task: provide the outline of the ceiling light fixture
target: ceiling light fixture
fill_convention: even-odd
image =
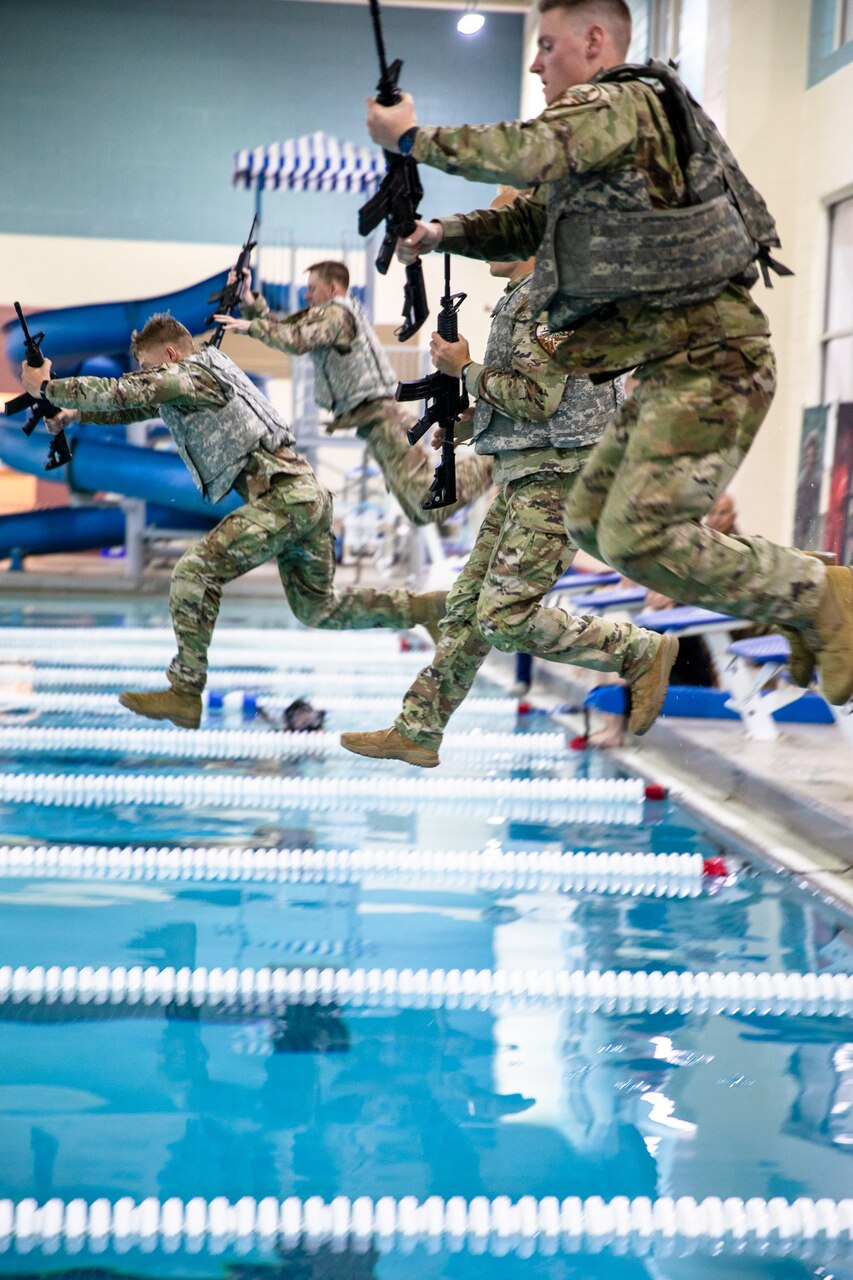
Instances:
[[[484,27],[485,19],[481,13],[477,12],[476,1],[467,7],[465,12],[459,19],[457,23],[457,31],[461,34],[468,36],[476,34]]]

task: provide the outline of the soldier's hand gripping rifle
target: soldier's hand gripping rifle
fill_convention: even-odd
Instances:
[[[425,511],[453,504],[456,500],[456,478],[454,429],[456,421],[468,406],[469,398],[461,379],[437,371],[417,381],[398,384],[395,398],[399,401],[428,400],[426,411],[420,419],[407,433],[408,444],[415,445],[431,426],[438,426],[442,431],[441,457],[426,499],[421,505]],[[447,342],[456,342],[458,338],[458,310],[467,295],[463,292],[452,295],[450,279],[450,254],[444,254],[445,288],[437,321],[437,331]]]
[[[387,172],[376,193],[359,209],[358,220],[359,235],[366,236],[384,219],[386,232],[375,263],[380,274],[386,274],[394,254],[397,240],[413,233],[418,217],[418,206],[424,194],[416,163],[411,157],[384,151]],[[419,259],[406,267],[406,282],[404,290],[403,323],[395,332],[399,341],[404,341],[417,332],[429,315],[421,263]],[[386,60],[378,0],[369,0],[381,72],[375,100],[382,106],[393,106],[401,100],[398,81],[403,62],[397,58],[389,67]]]
[[[220,292],[213,292],[208,299],[208,303],[216,303],[213,313],[205,319],[205,326],[213,323],[215,314],[234,314],[238,309],[242,301],[246,287],[243,271],[249,267],[252,253],[257,243],[255,236],[258,219],[257,212],[253,220],[247,240],[242,247],[234,267],[235,279],[233,284],[226,283]],[[219,348],[225,332],[224,326],[218,324],[212,337],[206,345]]]
[[[25,409],[31,409],[30,415],[22,430],[27,436],[31,435],[38,423],[44,419],[48,422],[60,412],[59,408],[43,397],[35,397],[26,392],[5,403],[5,413],[12,416]],[[32,368],[40,368],[45,362],[40,344],[45,336],[43,332],[31,336],[29,332],[20,304],[16,300],[14,307],[24,335],[26,363]],[[55,434],[51,433],[49,450],[44,469],[50,471],[66,464],[71,460],[72,454],[65,432],[61,430]]]

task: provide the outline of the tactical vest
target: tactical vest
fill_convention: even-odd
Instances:
[[[315,374],[315,399],[320,406],[330,411],[337,417],[352,410],[366,401],[394,397],[398,381],[359,302],[353,296],[335,298],[325,305],[339,305],[348,310],[355,320],[356,336],[348,352],[340,352],[332,347],[319,348],[310,352]]]
[[[200,366],[211,373],[229,400],[223,407],[186,410],[165,403],[157,407],[194,482],[208,501],[217,502],[227,494],[242,471],[250,454],[259,446],[273,453],[279,447],[293,445],[293,434],[269,402],[240,369],[216,348],[205,346],[181,363]]]
[[[578,322],[607,304],[634,298],[661,310],[704,302],[718,296],[730,281],[751,286],[758,278],[757,261],[769,286],[768,268],[784,275],[792,273],[769,255],[780,242],[775,224],[762,197],[749,182],[716,127],[670,67],[653,59],[646,65],[624,65],[601,72],[592,83],[642,83],[644,92],[657,94],[674,137],[679,163],[686,183],[687,203],[680,207],[653,208],[645,176],[640,169],[570,175],[548,185],[546,228],[537,256],[531,304],[535,315],[547,307],[550,328],[560,329]]]
[[[595,386],[585,377],[568,377],[561,400],[552,417],[545,421],[520,420],[509,417],[483,399],[478,399],[475,408],[473,442],[477,453],[492,455],[518,450],[528,450],[552,447],[566,450],[580,448],[597,442],[618,407],[616,384],[609,382]],[[513,290],[504,294],[495,306],[484,358],[484,365],[499,372],[511,372],[513,368],[513,333],[516,325],[535,326],[529,304],[530,276]]]

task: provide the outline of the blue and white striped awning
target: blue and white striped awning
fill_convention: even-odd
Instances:
[[[320,132],[249,150],[240,150],[235,159],[233,185],[244,188],[366,193],[374,190],[385,174],[385,163],[381,152],[340,140]]]

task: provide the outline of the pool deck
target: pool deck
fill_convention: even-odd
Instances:
[[[628,739],[625,747],[609,750],[614,759],[651,780],[667,783],[709,820],[786,868],[807,877],[813,887],[853,909],[853,748],[832,725],[785,724],[777,741],[763,742],[748,738],[737,721],[662,718],[644,739]],[[30,558],[26,573],[8,573],[0,577],[0,600],[19,594],[105,593],[167,597],[171,562],[149,568],[144,579],[135,583],[124,576],[122,560],[79,554]],[[590,685],[574,681],[571,668],[537,662],[531,700],[547,705],[580,704]],[[274,565],[266,565],[227,587],[227,594],[268,600],[281,598],[281,585]],[[514,658],[493,651],[485,671],[505,687],[513,685]],[[361,585],[389,585],[368,565],[362,570]],[[353,567],[338,569],[338,588],[356,584]],[[574,734],[582,732],[582,717],[568,715],[565,723]]]
[[[853,910],[853,748],[832,725],[784,724],[776,741],[766,742],[748,738],[737,721],[664,717],[642,740],[626,734],[626,745],[608,752],[627,768],[676,791],[708,820],[781,866],[807,878],[811,886]],[[542,662],[535,665],[536,680],[528,698],[548,705],[581,703],[590,685],[572,681],[571,670]],[[512,684],[512,661],[499,654],[489,657],[488,673],[505,685]],[[569,713],[564,719],[577,735],[583,732],[583,716]]]

